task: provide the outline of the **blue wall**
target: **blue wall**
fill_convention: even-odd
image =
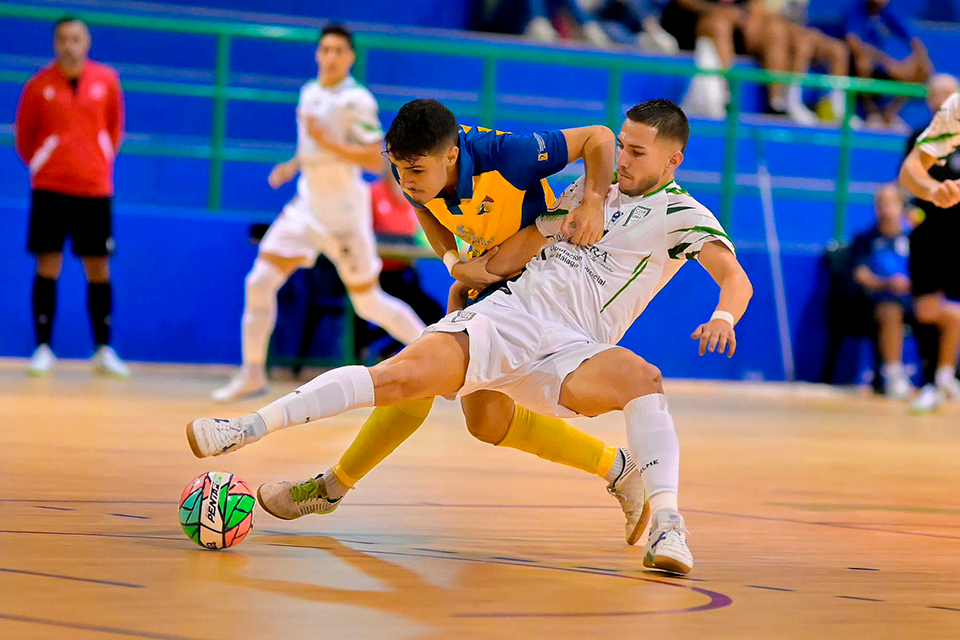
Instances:
[[[251,220],[269,221],[291,194],[291,186],[274,193],[266,184],[269,163],[227,162],[224,173],[223,212],[205,212],[209,167],[205,160],[164,158],[121,153],[116,170],[115,342],[121,354],[134,360],[237,362],[243,278],[256,251],[246,238]],[[713,309],[717,291],[707,275],[695,265],[686,266],[626,337],[624,344],[658,364],[669,376],[779,378],[783,375],[759,198],[755,189],[747,188],[737,196],[731,232],[756,289],[756,299],[739,329],[741,349],[736,358],[697,358],[689,334]],[[783,245],[787,301],[800,375],[816,378],[822,364],[825,289],[818,259],[833,232],[833,202],[809,192],[832,192],[838,157],[837,146],[771,142],[762,145],[775,182],[776,227]],[[27,174],[8,144],[0,144],[0,213],[8,223],[0,242],[0,310],[0,355],[28,355],[33,344],[28,305],[33,261],[25,254]],[[538,129],[601,121],[607,80],[605,72],[511,62],[500,69],[497,84],[500,106],[519,111],[554,107]],[[443,99],[469,123],[474,122],[482,76],[479,64],[437,56],[371,52],[368,83],[379,99],[394,102],[427,95]],[[147,48],[133,31],[95,27],[94,56],[117,65],[124,80],[145,78],[210,83],[214,41],[207,37],[154,34]],[[131,93],[127,93],[129,144],[146,139],[204,148],[211,129],[211,101]],[[238,40],[232,51],[233,84],[294,90],[315,72],[311,45]],[[228,115],[228,136],[233,147],[254,144],[285,154],[293,151],[293,105],[232,103]],[[718,186],[723,154],[722,139],[706,135],[723,124],[694,121],[694,133],[680,179],[706,205],[719,212]],[[91,349],[80,267],[68,259],[62,282],[54,342],[61,356],[86,357]],[[49,56],[49,25],[28,21],[0,20],[0,68],[33,70]],[[873,134],[895,147],[889,151],[854,151],[853,178],[859,189],[894,178],[900,157],[900,138]],[[686,87],[683,79],[629,74],[624,77],[624,104],[656,96],[679,99]],[[0,142],[7,142],[20,87],[0,82]],[[866,228],[873,218],[868,194],[860,193],[847,209],[847,234]],[[738,178],[749,183],[757,171],[756,144],[743,140],[737,158]],[[450,280],[441,265],[427,261],[420,266],[426,284],[439,300]],[[532,130],[530,123],[501,118],[498,128],[520,132]],[[793,129],[747,118],[747,131],[756,126],[768,133]],[[753,88],[745,96],[747,105],[760,107],[760,92]],[[291,309],[283,324],[293,326],[297,310]],[[823,140],[835,143],[836,132],[822,131]],[[385,108],[381,117],[387,126],[395,114]]]

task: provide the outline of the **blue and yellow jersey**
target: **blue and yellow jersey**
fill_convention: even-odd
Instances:
[[[429,210],[444,227],[471,247],[470,258],[477,257],[493,246],[499,245],[518,231],[534,222],[556,199],[545,178],[564,168],[567,163],[568,151],[564,134],[558,130],[522,135],[516,135],[487,129],[461,126],[459,137],[459,175],[456,193],[444,193],[423,205],[415,205]]]

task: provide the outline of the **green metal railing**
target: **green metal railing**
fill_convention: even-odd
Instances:
[[[355,37],[357,60],[353,73],[361,82],[365,79],[368,55],[371,50],[444,55],[482,61],[482,86],[477,107],[457,108],[460,119],[476,118],[483,126],[494,127],[499,118],[533,123],[557,122],[562,113],[555,109],[518,109],[500,105],[497,101],[498,65],[503,62],[531,62],[608,71],[608,85],[603,121],[615,130],[621,125],[624,73],[638,73],[689,77],[698,73],[726,76],[732,97],[723,127],[704,125],[694,130],[697,135],[722,136],[725,142],[721,189],[721,222],[731,227],[735,193],[738,140],[748,136],[774,141],[813,142],[839,147],[839,162],[836,181],[834,230],[835,238],[843,237],[849,187],[851,155],[854,148],[891,150],[902,145],[852,134],[851,121],[857,94],[880,94],[923,98],[927,92],[923,86],[879,80],[769,72],[757,69],[736,67],[726,71],[700,72],[684,61],[668,61],[595,52],[529,48],[463,40],[453,43],[446,39],[360,32]],[[203,158],[211,160],[208,208],[220,209],[224,161],[274,162],[282,158],[279,153],[266,150],[230,147],[227,143],[227,106],[230,101],[297,103],[296,92],[230,86],[230,57],[234,38],[266,39],[305,43],[316,41],[315,29],[283,27],[79,11],[72,14],[93,25],[204,35],[217,38],[213,85],[125,79],[125,91],[207,98],[212,100],[213,119],[209,148],[148,142],[126,143],[123,152],[147,155]],[[745,132],[741,119],[741,89],[744,84],[795,84],[810,88],[843,90],[846,94],[847,112],[838,137],[815,130],[765,129],[758,133]],[[53,22],[64,14],[61,9],[0,3],[0,16]],[[24,82],[30,75],[24,72],[0,71],[0,82]],[[381,100],[381,107],[388,110],[398,109],[402,101]],[[583,122],[584,116],[581,112],[569,118]]]

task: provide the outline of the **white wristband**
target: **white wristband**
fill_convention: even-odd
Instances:
[[[711,320],[719,319],[728,322],[731,326],[735,326],[735,319],[732,313],[724,311],[717,310],[711,315]]]
[[[460,262],[459,252],[455,250],[447,250],[444,254],[442,258],[443,263],[451,274],[452,276],[452,270],[454,265]]]

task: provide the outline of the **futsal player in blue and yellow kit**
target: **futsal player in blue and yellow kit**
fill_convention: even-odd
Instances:
[[[498,278],[486,272],[486,263],[502,242],[535,221],[555,199],[546,179],[577,160],[584,159],[586,191],[582,206],[568,213],[563,233],[579,244],[590,245],[602,238],[603,230],[602,206],[613,174],[615,137],[609,128],[598,126],[517,135],[458,125],[454,113],[435,100],[417,100],[403,106],[386,136],[387,151],[395,176],[413,205],[432,247],[458,282],[450,289],[452,299],[471,289],[477,292],[496,283]],[[639,474],[626,448],[619,449],[580,431],[559,418],[538,415],[516,405],[507,395],[485,390],[461,399],[469,433],[484,442],[527,452],[605,478],[608,491],[618,499],[626,517],[626,540],[634,545],[646,525],[645,499]],[[319,476],[295,483],[273,483],[261,494],[261,507],[282,518],[333,511],[350,488],[422,425],[434,401],[431,397],[391,407],[375,408],[338,464]],[[460,261],[455,238],[469,245],[471,261]],[[268,495],[274,495],[293,508],[273,509]]]

